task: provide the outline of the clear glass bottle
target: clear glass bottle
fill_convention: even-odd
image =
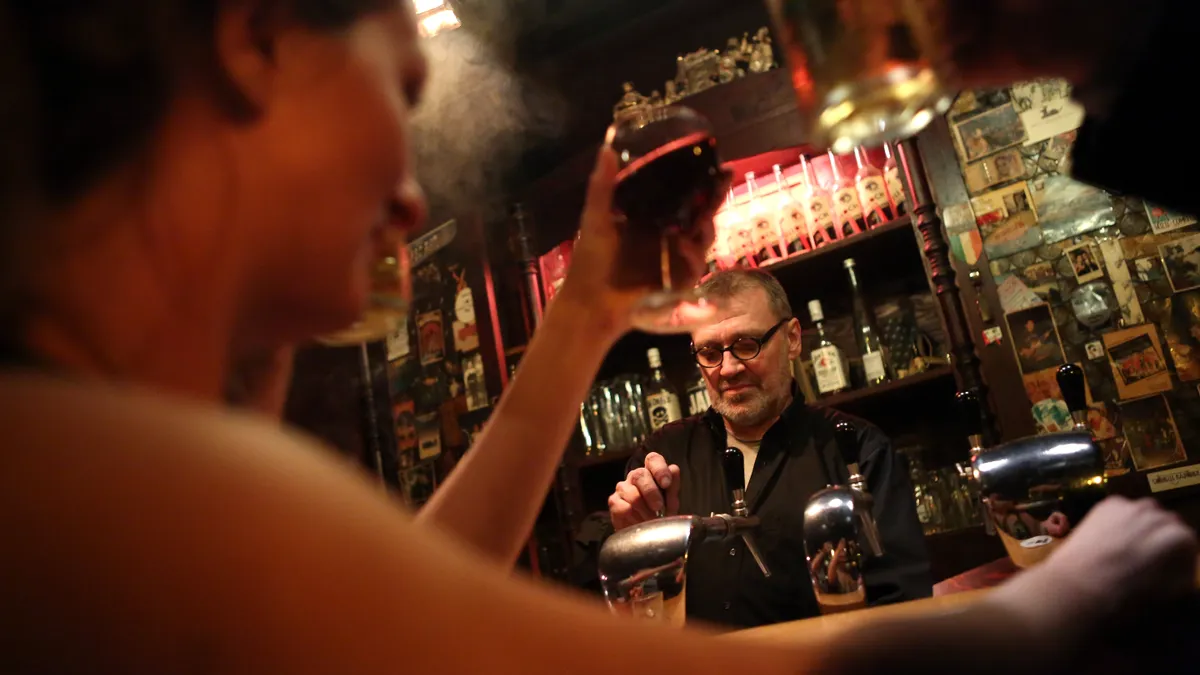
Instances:
[[[809,250],[807,221],[802,206],[792,195],[780,165],[776,164],[772,167],[779,194],[776,211],[777,217],[777,226],[786,240],[787,252],[791,254],[796,254]]]
[[[749,171],[745,176],[748,195],[747,219],[751,224],[755,259],[759,266],[771,264],[782,260],[786,252],[786,246],[778,229],[775,215],[765,205],[760,197],[755,173]]]
[[[696,371],[687,388],[688,410],[688,415],[698,415],[704,413],[711,405],[704,379],[697,365]]]
[[[651,430],[655,431],[667,424],[682,419],[679,398],[667,380],[662,370],[661,354],[657,348],[650,348],[647,353],[649,363],[651,370],[651,381],[644,387],[647,413],[649,418]]]
[[[855,178],[856,188],[863,211],[867,227],[873,228],[893,220],[894,216],[884,183],[884,178],[882,172],[871,164],[866,152],[862,147],[856,147],[854,153],[857,165],[857,172]]]
[[[831,190],[834,207],[834,219],[840,238],[848,237],[866,230],[866,226],[863,211],[853,179],[843,173],[839,165],[838,157],[830,150],[827,154],[830,162],[833,179]]]
[[[891,380],[890,366],[880,332],[876,326],[873,312],[863,297],[856,273],[856,264],[853,258],[848,258],[842,263],[848,274],[851,288],[855,337],[862,362],[861,371],[858,378],[863,386],[872,386]]]
[[[730,257],[734,259],[734,267],[756,267],[752,231],[752,224],[737,207],[732,186],[729,190],[726,205],[727,216],[726,214],[725,226]]]
[[[907,196],[900,175],[899,169],[892,144],[886,142],[883,146],[886,158],[883,171],[889,199],[892,205],[892,210],[896,218],[908,214]]]
[[[808,302],[810,316],[815,325],[819,338],[818,346],[813,351],[811,357],[818,393],[824,396],[848,390],[850,385],[844,355],[840,349],[828,339],[824,326],[824,317],[820,301],[815,299]]]
[[[803,185],[801,195],[801,202],[806,212],[806,220],[813,249],[832,243],[839,238],[834,219],[834,211],[831,193],[816,181],[815,172],[807,157],[800,155],[803,172]]]

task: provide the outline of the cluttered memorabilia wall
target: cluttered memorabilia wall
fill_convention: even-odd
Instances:
[[[1070,87],[1060,80],[1019,83],[1008,89],[964,92],[945,119],[967,196],[956,204],[940,198],[948,236],[959,264],[971,270],[990,272],[989,293],[978,293],[983,349],[1002,355],[1019,370],[1029,412],[1039,433],[1070,428],[1070,416],[1053,375],[1065,361],[1083,366],[1091,402],[1090,426],[1107,453],[1108,475],[1147,479],[1136,491],[1158,492],[1200,484],[1200,472],[1186,464],[1200,460],[1200,231],[1194,218],[1169,212],[1134,196],[1112,195],[1070,179],[1070,149],[1085,113],[1070,100]]]

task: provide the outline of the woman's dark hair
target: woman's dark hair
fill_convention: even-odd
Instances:
[[[2,0],[28,69],[26,92],[39,127],[32,137],[30,164],[42,197],[54,204],[76,197],[106,172],[141,150],[160,122],[185,67],[196,67],[212,61],[213,26],[223,0]],[[334,30],[348,26],[361,15],[387,6],[396,0],[262,0],[264,16],[282,16],[305,25]]]

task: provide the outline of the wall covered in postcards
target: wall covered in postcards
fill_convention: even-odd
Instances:
[[[946,116],[970,197],[969,217],[944,214],[955,255],[972,267],[986,259],[996,284],[1000,303],[983,342],[1003,342],[999,326],[1005,325],[1009,350],[1021,373],[1032,416],[1040,430],[1050,432],[1070,428],[1070,416],[1053,376],[1063,362],[1079,363],[1085,371],[1091,401],[1090,424],[1105,450],[1110,476],[1146,471],[1154,491],[1185,485],[1196,479],[1187,464],[1200,461],[1200,265],[1200,231],[1194,219],[1166,211],[1135,197],[1111,195],[1070,179],[1070,150],[1084,111],[1070,101],[1066,82],[1052,80],[1018,84],[1009,89],[965,92]]]
[[[468,449],[481,429],[491,407],[476,311],[476,295],[468,281],[467,269],[456,249],[443,249],[413,269],[413,304],[406,323],[387,339],[388,372],[396,433],[401,494],[413,509],[423,504]]]

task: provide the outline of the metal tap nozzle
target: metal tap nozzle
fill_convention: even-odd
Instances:
[[[749,512],[745,500],[745,482],[744,455],[737,447],[728,447],[723,454],[723,467],[727,488],[731,495],[731,509],[734,517],[747,517]],[[771,573],[757,546],[752,532],[746,531],[741,535],[747,549],[765,577],[770,577]]]

